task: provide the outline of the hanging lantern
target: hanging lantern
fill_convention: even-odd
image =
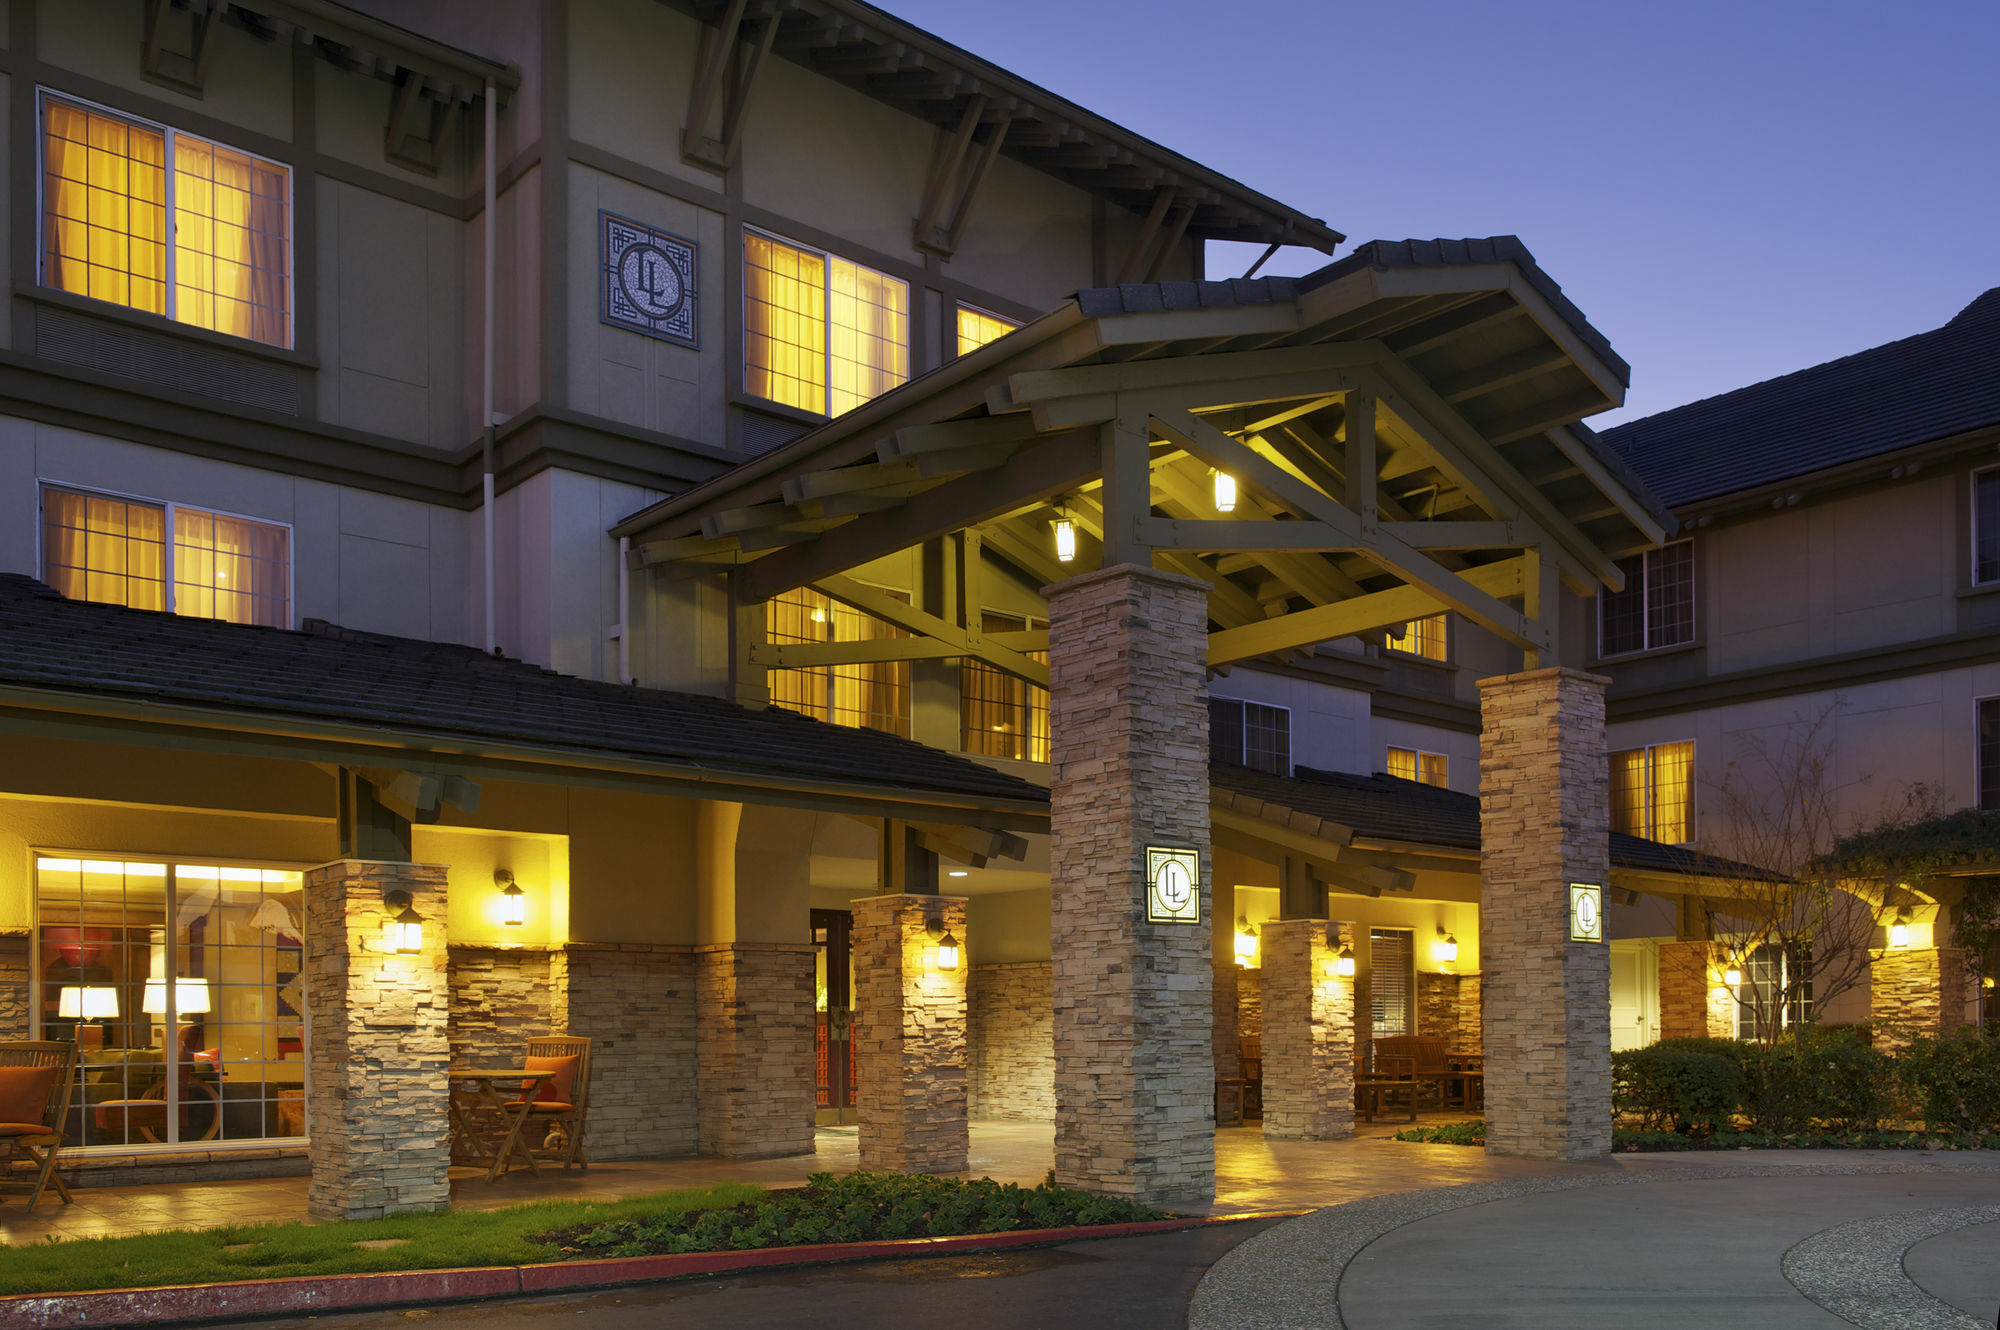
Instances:
[[[1216,469],[1213,473],[1213,497],[1215,510],[1219,513],[1226,514],[1233,512],[1237,501],[1237,488],[1234,476]]]
[[[1055,551],[1058,562],[1067,563],[1074,561],[1077,550],[1075,528],[1071,519],[1065,516],[1057,519],[1054,524]]]

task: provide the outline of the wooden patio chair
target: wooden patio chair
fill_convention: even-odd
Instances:
[[[525,1068],[529,1070],[558,1070],[558,1076],[546,1084],[542,1096],[530,1106],[530,1123],[536,1125],[528,1149],[540,1157],[562,1158],[564,1171],[573,1164],[586,1170],[588,1165],[583,1146],[587,1117],[592,1040],[588,1037],[551,1034],[528,1038]],[[552,1148],[549,1143],[552,1137],[560,1143]]]
[[[27,1208],[31,1214],[46,1187],[52,1183],[64,1205],[73,1201],[56,1168],[75,1077],[77,1049],[73,1043],[53,1041],[0,1041],[0,1161],[10,1166],[16,1158],[26,1158],[37,1171],[29,1190]]]

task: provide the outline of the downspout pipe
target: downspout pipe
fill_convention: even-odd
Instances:
[[[482,491],[484,594],[484,647],[489,654],[497,654],[495,539],[495,268],[497,177],[496,89],[493,79],[487,78],[484,89],[484,201],[482,420],[483,452],[483,486]]]

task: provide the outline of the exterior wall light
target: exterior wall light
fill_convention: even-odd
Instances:
[[[1448,964],[1458,961],[1459,948],[1454,934],[1448,934],[1441,923],[1436,927],[1436,940],[1434,944],[1434,956],[1438,962]]]
[[[954,970],[959,967],[960,955],[960,943],[939,918],[931,918],[926,925],[926,933],[936,941],[935,962],[937,968],[943,970]]]
[[[1910,944],[1910,911],[1907,906],[1899,909],[1895,918],[1887,930],[1888,947],[1898,949],[1907,948]]]
[[[411,894],[405,890],[393,890],[384,894],[383,902],[385,910],[398,911],[388,920],[387,939],[397,954],[413,955],[421,952],[423,939],[422,928],[423,918],[414,911]]]
[[[1077,550],[1075,528],[1072,520],[1065,515],[1057,519],[1054,524],[1055,551],[1058,562],[1066,564],[1075,560]]]
[[[503,924],[509,926],[519,926],[525,923],[525,893],[515,880],[511,871],[506,869],[496,869],[494,875],[495,884],[501,888],[501,919]]]
[[[1731,964],[1724,970],[1724,985],[1732,989],[1739,987],[1742,983],[1742,971],[1736,964]]]
[[[1237,502],[1237,488],[1234,476],[1216,469],[1213,473],[1213,497],[1215,510],[1219,513],[1226,514],[1233,512]]]
[[[1247,916],[1239,915],[1234,941],[1234,953],[1238,965],[1245,968],[1251,967],[1258,955],[1258,933],[1255,927],[1247,922]]]

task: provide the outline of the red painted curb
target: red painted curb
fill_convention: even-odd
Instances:
[[[389,1272],[54,1294],[0,1296],[0,1330],[45,1330],[74,1326],[104,1327],[196,1322],[481,1299],[640,1283],[769,1267],[850,1262],[1064,1243],[1077,1240],[1141,1235],[1306,1213],[1302,1211],[1274,1211],[1246,1214],[982,1234],[551,1263],[524,1266]]]

